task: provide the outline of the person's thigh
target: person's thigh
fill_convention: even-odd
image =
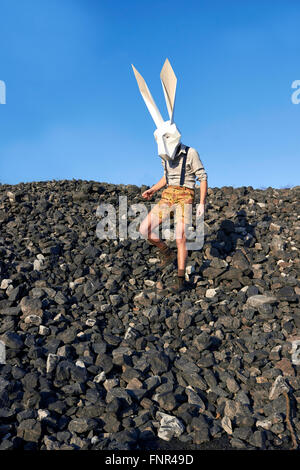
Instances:
[[[170,205],[168,202],[161,200],[160,202],[155,205],[148,215],[149,217],[149,222],[151,225],[151,229],[153,229],[162,223],[170,214]],[[153,219],[153,224],[152,222]]]
[[[177,226],[177,222],[180,222],[180,227],[183,223],[183,226],[192,225],[192,211],[194,198],[194,194],[192,191],[185,189],[178,191],[176,199],[176,205],[175,203],[176,209],[175,216],[176,224]],[[180,231],[180,228],[177,229]]]
[[[142,222],[140,226],[140,231],[144,236],[148,235],[156,229],[169,214],[169,205],[165,200],[160,200],[151,210],[146,217]]]
[[[179,217],[176,217],[175,230],[175,235],[176,241],[177,243],[184,242],[186,238],[185,235],[185,228],[186,226],[183,218]]]

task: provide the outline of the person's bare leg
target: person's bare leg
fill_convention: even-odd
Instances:
[[[185,230],[185,226],[184,221],[179,219],[176,224],[176,230],[175,235],[176,233],[177,256],[178,266],[177,279],[175,283],[170,286],[170,290],[174,293],[178,293],[184,290],[185,274],[185,269],[187,254],[186,243]]]
[[[182,220],[177,222],[176,227],[176,239],[177,251],[178,271],[178,275],[180,276],[184,276],[185,274],[185,270],[187,255],[186,243],[185,230],[185,226],[183,221]]]
[[[159,208],[155,206],[141,224],[139,230],[142,235],[146,238],[149,243],[157,247],[161,254],[160,262],[159,267],[163,269],[170,264],[176,259],[176,255],[172,249],[163,241],[159,237],[154,231],[155,228],[162,223],[162,222],[168,214],[168,206],[165,207],[166,210],[162,211],[161,217],[159,217],[157,209]],[[162,208],[162,206],[159,207]]]
[[[147,239],[148,242],[156,246],[160,249],[165,249],[165,247],[167,247],[166,243],[162,241],[158,235],[154,231],[157,226],[159,226],[162,221],[158,216],[157,213],[157,208],[153,208],[147,216],[142,222],[140,225],[139,230],[143,237]]]

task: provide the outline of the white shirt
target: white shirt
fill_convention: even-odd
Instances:
[[[190,147],[188,151],[186,162],[184,185],[186,187],[193,189],[195,188],[195,184],[196,178],[199,182],[207,180],[207,174],[198,153],[194,148]],[[168,177],[168,185],[173,185],[180,186],[180,179],[182,163],[182,155],[186,153],[187,146],[183,144],[180,144],[180,149],[176,157],[173,161],[168,161],[166,162]],[[164,168],[164,175],[166,175],[165,166],[165,160],[160,160]]]

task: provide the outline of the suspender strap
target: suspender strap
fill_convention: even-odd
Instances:
[[[182,165],[181,170],[180,182],[180,186],[183,186],[185,178],[185,172],[187,156],[189,148],[190,147],[186,147],[186,152],[183,157]]]
[[[183,186],[185,178],[185,172],[187,156],[189,148],[189,147],[186,146],[186,152],[183,157],[182,162],[180,180],[180,186]],[[168,177],[167,164],[166,159],[164,162],[165,166],[165,171],[166,183],[168,186]],[[180,147],[179,148],[180,150]]]
[[[164,163],[165,161],[165,171],[166,183],[168,186],[168,181],[167,168],[167,164],[165,159]]]

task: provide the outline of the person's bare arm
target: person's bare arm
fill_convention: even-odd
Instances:
[[[142,197],[148,200],[149,199],[151,198],[154,193],[158,191],[163,187],[166,185],[166,179],[165,174],[158,182],[149,189],[144,192],[143,191]]]
[[[207,180],[204,180],[200,182],[200,204],[205,204],[207,193]]]
[[[155,192],[160,190],[160,189],[166,185],[166,179],[165,175],[154,185],[153,185],[151,189],[154,189]]]
[[[208,184],[207,181],[207,174],[205,170],[202,162],[197,151],[194,149],[189,150],[192,152],[191,159],[191,165],[196,177],[200,183],[200,202],[197,208],[197,213],[196,211],[197,216],[200,216],[204,214],[205,208],[205,204],[207,193]]]

